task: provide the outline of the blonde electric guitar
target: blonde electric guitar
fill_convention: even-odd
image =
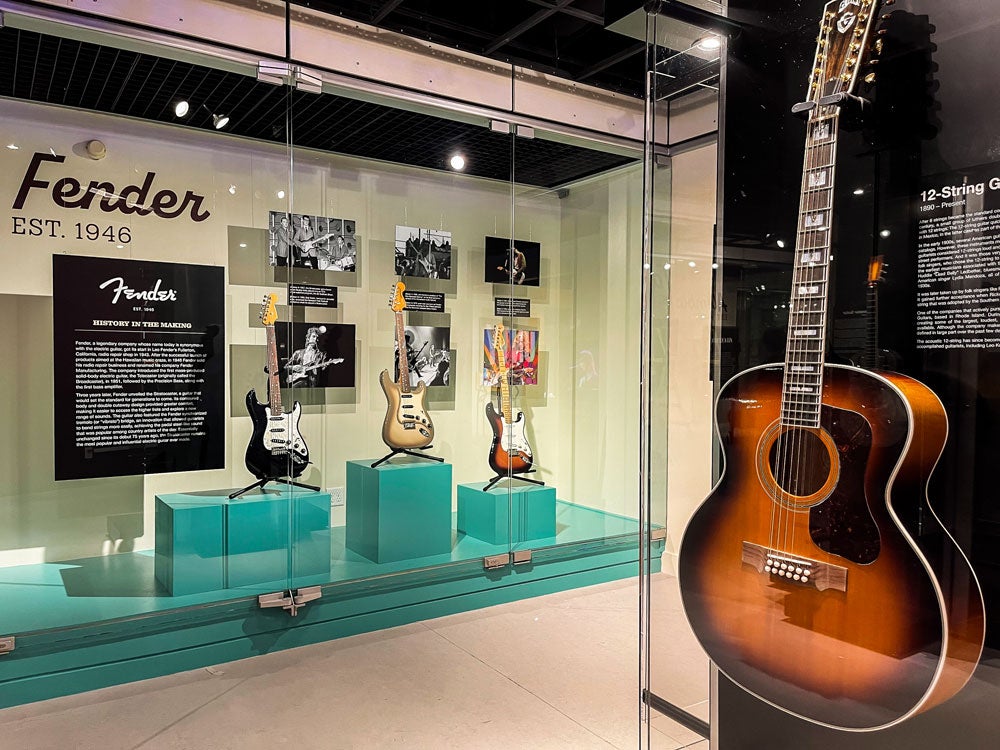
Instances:
[[[405,287],[401,281],[394,285],[390,298],[390,308],[395,312],[395,334],[397,346],[398,380],[393,381],[388,370],[383,370],[378,378],[387,400],[387,409],[382,429],[382,440],[393,450],[401,450],[428,447],[434,439],[433,423],[424,405],[426,386],[422,380],[411,387],[402,311],[407,306],[403,294]]]

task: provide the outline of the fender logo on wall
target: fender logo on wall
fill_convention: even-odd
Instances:
[[[164,219],[172,219],[180,217],[187,213],[193,222],[203,222],[212,214],[202,206],[206,198],[189,190],[182,197],[172,190],[164,189],[151,193],[156,172],[148,172],[141,185],[128,185],[120,189],[110,182],[94,180],[85,185],[73,177],[62,177],[54,182],[41,178],[38,173],[44,162],[64,163],[66,156],[35,152],[26,170],[12,208],[21,211],[30,192],[35,189],[48,191],[54,204],[63,208],[88,210],[94,206],[107,213],[119,212],[127,215],[136,214],[142,216],[153,214]]]

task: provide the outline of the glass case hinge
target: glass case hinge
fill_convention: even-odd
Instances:
[[[289,590],[271,593],[258,596],[258,604],[260,608],[281,608],[288,611],[291,616],[297,616],[298,610],[304,607],[307,603],[322,598],[321,586],[311,586],[294,590]]]
[[[515,131],[517,136],[529,139],[534,139],[535,135],[535,129],[532,127],[524,125],[515,125]]]
[[[651,530],[650,535],[650,540],[655,541],[666,540],[667,532],[666,528],[657,528]]]
[[[483,557],[483,566],[485,570],[493,570],[502,568],[511,565],[517,566],[531,563],[532,559],[532,550],[519,550],[513,552],[490,556]]]
[[[512,128],[511,124],[508,122],[500,120],[490,120],[489,125],[490,129],[495,132],[507,134],[511,132]]]
[[[483,566],[485,570],[493,570],[505,567],[510,563],[511,558],[509,553],[499,554],[500,555],[485,556],[483,559]]]
[[[8,637],[0,637],[0,656],[11,652],[15,649],[15,637],[10,636]]]
[[[311,93],[322,93],[323,80],[320,74],[298,65],[292,65],[287,63],[271,61],[259,61],[257,71],[257,79],[262,82],[270,83],[274,85],[290,85],[297,89]]]

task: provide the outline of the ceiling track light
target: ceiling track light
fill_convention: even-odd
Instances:
[[[210,114],[212,122],[213,128],[217,130],[220,130],[226,127],[230,121],[230,116],[227,114],[221,114],[213,113],[203,102],[199,107]]]
[[[183,118],[188,114],[190,109],[190,105],[188,101],[184,100],[179,100],[174,105],[174,113],[176,117]]]

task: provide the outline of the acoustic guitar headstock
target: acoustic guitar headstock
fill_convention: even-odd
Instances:
[[[835,103],[828,100],[839,95],[851,94],[855,87],[861,70],[875,52],[871,41],[876,20],[882,0],[830,0],[825,6],[819,34],[813,68],[810,75],[808,103],[814,106]],[[887,5],[895,0],[886,0]]]
[[[260,316],[260,321],[265,327],[274,325],[277,319],[276,303],[277,299],[277,295],[272,293],[265,294],[261,305]]]

